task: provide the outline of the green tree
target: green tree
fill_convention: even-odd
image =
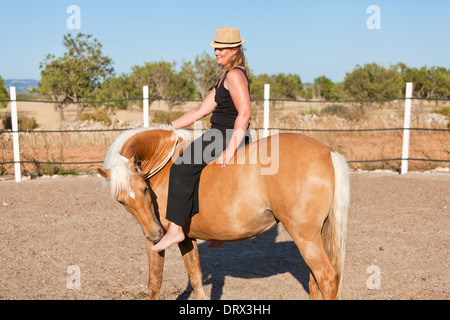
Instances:
[[[344,82],[344,87],[349,96],[355,99],[365,100],[397,98],[401,96],[403,81],[401,76],[396,66],[391,66],[390,68],[386,68],[375,63],[370,63],[363,66],[358,65],[351,73],[347,73]]]
[[[325,98],[323,99],[328,100],[337,100],[340,98],[339,97],[336,93],[335,87],[335,83],[330,79],[325,76],[321,76],[314,79],[313,89],[319,99]]]
[[[0,100],[9,100],[9,96],[7,91],[5,87],[5,83],[3,78],[0,75]],[[8,104],[8,102],[0,102],[0,108],[6,108]]]
[[[101,89],[98,94],[96,99],[101,101],[110,100],[124,100],[134,98],[142,97],[142,88],[137,87],[135,78],[129,74],[123,73],[116,77],[107,78],[102,84]],[[115,108],[132,110],[132,106],[137,102],[133,100],[129,100],[127,101],[116,101],[104,103],[105,106],[110,109],[115,109]]]
[[[251,98],[254,99],[264,99],[264,85],[268,83],[272,87],[274,82],[272,78],[267,74],[260,74],[256,76],[251,72],[249,72],[249,78],[250,90]]]
[[[132,69],[132,76],[135,77],[137,85],[141,87],[145,85],[149,86],[149,96],[155,98],[164,99],[168,105],[170,111],[172,111],[174,107],[181,105],[183,103],[182,99],[193,99],[195,96],[195,84],[191,81],[181,72],[176,72],[175,67],[176,66],[175,62],[167,62],[162,60],[155,62],[148,62],[143,66],[134,66]]]
[[[79,102],[95,100],[102,82],[113,74],[112,60],[101,53],[102,46],[96,38],[92,39],[92,35],[86,35],[79,33],[74,37],[70,34],[64,35],[63,44],[66,50],[62,57],[57,58],[53,55],[49,54],[40,65],[41,73],[41,80],[39,84],[39,93],[45,97],[51,98],[53,100],[77,103],[77,120],[87,105]],[[56,104],[61,120],[63,119],[63,104]]]
[[[446,99],[450,98],[450,69],[447,69],[443,67],[433,67],[431,70],[431,78],[436,81],[433,81],[434,87],[434,91],[431,92],[430,97],[433,97]]]
[[[202,98],[202,99],[206,98],[207,94],[211,91],[215,84],[218,78],[217,65],[216,59],[214,58],[206,52],[204,52],[200,55],[197,55],[193,63],[191,61],[183,62],[182,66],[181,71],[188,79],[194,83]]]
[[[255,76],[251,74],[249,78],[250,82],[250,90],[252,98],[257,99],[264,99],[264,84],[270,84],[270,95],[271,99],[288,99],[293,100],[298,98],[301,94],[303,89],[303,85],[301,81],[300,76],[295,74],[289,74],[279,73],[268,76],[268,74],[262,74]]]
[[[289,74],[279,73],[271,76],[274,82],[273,90],[271,86],[271,97],[272,95],[272,89],[273,91],[273,98],[294,100],[298,98],[301,94],[303,89],[303,84],[302,84],[300,76],[296,74]]]
[[[421,98],[450,98],[450,70],[442,67],[421,67],[420,69],[408,67],[403,63],[399,63],[398,66],[404,82],[413,82],[413,96]]]

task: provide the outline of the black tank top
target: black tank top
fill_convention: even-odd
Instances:
[[[238,113],[231,96],[228,90],[223,86],[227,75],[225,75],[222,80],[217,82],[215,86],[216,91],[215,98],[215,102],[218,104],[212,114],[211,120],[211,128],[220,129],[233,129]],[[247,75],[243,69],[238,67],[233,68],[238,69],[242,71],[247,78],[248,86],[249,93],[250,93],[249,84]]]

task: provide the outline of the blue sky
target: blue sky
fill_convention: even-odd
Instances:
[[[84,0],[25,0],[1,1],[0,8],[0,75],[5,79],[30,78],[40,80],[39,64],[49,52],[59,57],[63,52],[62,40],[64,34],[81,32],[91,34],[103,44],[103,53],[113,59],[116,73],[129,72],[132,66],[162,59],[181,63],[182,59],[190,60],[204,51],[214,53],[209,46],[218,27],[229,26],[240,29],[250,67],[255,74],[266,73],[271,74],[281,72],[299,74],[303,82],[312,82],[316,77],[324,75],[336,82],[343,81],[346,72],[351,72],[356,65],[373,62],[386,66],[401,62],[413,67],[432,66],[450,67],[450,1],[446,0],[367,0],[308,0],[230,0],[226,1],[200,0],[130,0],[126,1]],[[66,22],[70,15],[66,11],[70,5],[76,5],[80,8],[81,30],[68,30]],[[380,9],[380,29],[369,29],[366,24],[372,14],[365,12],[370,5],[377,5]]]

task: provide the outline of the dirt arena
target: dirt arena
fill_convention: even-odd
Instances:
[[[101,179],[93,176],[43,178],[16,183],[12,181],[0,181],[0,299],[147,299],[147,266],[142,233],[136,221],[117,203],[111,199],[107,190],[102,189]],[[352,177],[352,195],[350,208],[345,272],[342,299],[450,299],[450,266],[449,243],[450,211],[450,173],[412,173],[402,176],[395,173],[353,172]],[[221,248],[206,248],[207,243],[199,241],[205,291],[208,297],[213,300],[244,299],[308,299],[308,270],[290,236],[280,226],[257,238],[226,244]],[[190,286],[181,256],[176,248],[170,248],[167,253],[161,299],[195,299],[195,294]],[[80,282],[72,281],[78,274]]]

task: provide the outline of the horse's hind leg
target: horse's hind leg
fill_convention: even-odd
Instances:
[[[310,294],[310,299],[313,300],[318,300],[322,298],[321,292],[320,291],[316,280],[312,272],[310,272],[309,288]]]
[[[320,293],[322,294],[324,299],[336,299],[338,286],[337,274],[329,259],[322,242],[322,239],[319,228],[311,240],[307,240],[298,233],[288,226],[284,226],[289,233],[298,247],[304,260],[310,269],[310,299],[316,299],[321,297]]]
[[[320,298],[320,293],[322,293],[324,299],[337,299],[338,283],[337,274],[329,259],[327,254],[323,246],[321,237],[319,233],[313,240],[308,241],[303,239],[299,241],[296,241],[303,258],[311,270],[311,278],[314,278],[321,292],[318,291],[314,282],[310,278],[310,289],[313,294],[310,298],[315,299]]]
[[[190,282],[196,294],[198,300],[205,300],[205,296],[202,283],[203,283],[203,278],[201,269],[199,256],[197,243],[195,239],[186,238],[186,239],[178,244],[180,250],[187,270]]]
[[[323,299],[323,295],[319,289],[318,284],[312,272],[310,272],[309,288],[310,292],[310,299],[312,300],[316,300]],[[329,219],[326,219],[322,228],[322,240],[322,244],[326,241],[324,237],[325,237],[325,233],[323,231],[324,229],[328,229]]]

